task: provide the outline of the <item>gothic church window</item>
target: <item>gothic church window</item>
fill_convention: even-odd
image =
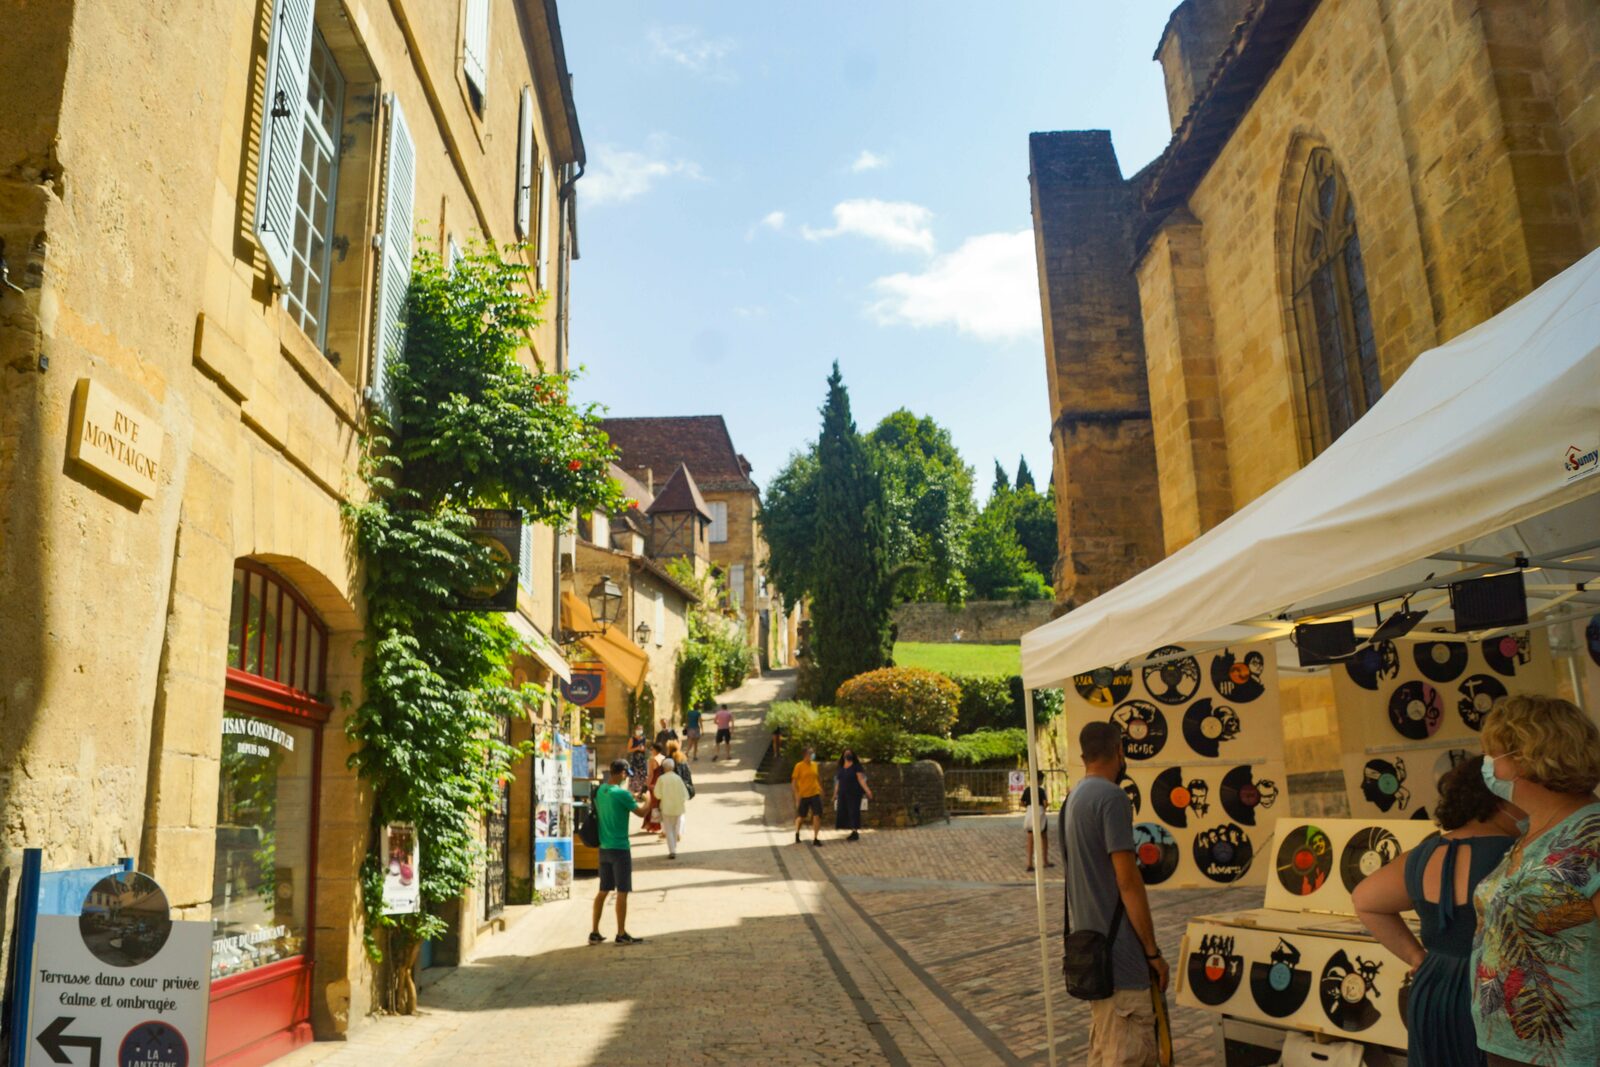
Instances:
[[[1297,205],[1293,249],[1293,309],[1299,345],[1304,400],[1312,454],[1320,453],[1360,418],[1381,396],[1382,388],[1354,205],[1345,181],[1328,150],[1319,148],[1310,153]]]

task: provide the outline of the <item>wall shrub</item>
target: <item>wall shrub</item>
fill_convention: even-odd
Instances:
[[[972,675],[953,675],[952,679],[960,690],[957,721],[953,733],[958,736],[985,729],[1025,728],[1024,687],[1020,676],[1001,677]],[[1036,725],[1042,727],[1054,719],[1064,706],[1064,693],[1059,689],[1038,689],[1034,691]]]
[[[996,766],[1013,767],[1026,757],[1026,731],[1020,728],[997,730],[980,730],[961,736],[947,738],[925,735],[913,735],[908,738],[911,755],[918,759],[931,759],[946,764],[962,764],[968,766]]]
[[[957,721],[961,691],[949,678],[936,672],[920,668],[894,667],[866,672],[848,680],[839,687],[835,703],[842,709],[872,714],[911,733],[946,736]]]

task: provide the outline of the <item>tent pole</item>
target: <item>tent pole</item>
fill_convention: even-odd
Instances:
[[[1044,865],[1037,861],[1047,844],[1043,836],[1049,832],[1048,808],[1040,802],[1039,762],[1033,692],[1032,688],[1024,686],[1024,703],[1027,738],[1028,770],[1031,804],[1025,811],[1025,819],[1032,819],[1032,806],[1037,805],[1046,814],[1041,826],[1031,826],[1035,853],[1029,857],[1034,869],[1034,888],[1044,1000],[1048,1061],[1050,1067],[1057,1065],[1051,972],[1048,948],[1048,933],[1044,899]]]

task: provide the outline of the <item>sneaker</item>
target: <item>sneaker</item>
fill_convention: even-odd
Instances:
[[[851,841],[859,841],[860,837],[859,833],[853,830],[849,835],[846,840]]]
[[[588,944],[593,945],[602,943],[606,940],[605,936],[597,932],[591,932],[588,938]]]
[[[635,937],[626,933],[619,933],[615,939],[615,943],[619,945],[634,945],[644,943],[644,939]]]
[[[819,839],[815,839],[811,842],[813,846],[818,848],[822,847],[822,843]]]
[[[666,857],[670,860],[676,860],[676,853],[668,853],[670,854]]]

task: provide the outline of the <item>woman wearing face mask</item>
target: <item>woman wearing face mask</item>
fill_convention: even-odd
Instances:
[[[1516,839],[1518,811],[1489,791],[1482,775],[1483,758],[1476,755],[1455,766],[1441,778],[1434,819],[1444,832],[1401,854],[1358,884],[1352,895],[1356,914],[1376,939],[1411,967],[1414,978],[1408,1006],[1408,1067],[1480,1067],[1486,1060],[1477,1043],[1471,1016],[1472,983],[1470,961],[1476,927],[1472,891],[1497,866]],[[1420,943],[1400,914],[1414,908],[1421,922]]]
[[[1494,794],[1525,811],[1529,826],[1498,867],[1485,878],[1474,894],[1479,921],[1472,957],[1474,984],[1472,1012],[1479,1043],[1492,1066],[1600,1064],[1600,801],[1593,793],[1600,780],[1600,730],[1573,704],[1554,697],[1512,696],[1501,701],[1483,722],[1484,780]]]
[[[852,749],[846,749],[841,755],[836,777],[835,793],[836,801],[836,830],[850,829],[847,841],[859,841],[863,798],[870,798],[872,794],[863,768]]]
[[[649,767],[649,749],[643,725],[636,725],[629,740],[628,754],[630,791],[637,796],[646,792]]]

